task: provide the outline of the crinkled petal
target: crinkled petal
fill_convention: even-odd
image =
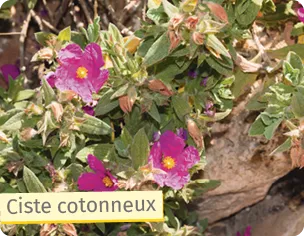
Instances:
[[[82,109],[85,113],[89,115],[94,116],[95,114],[94,108],[90,106],[85,106],[83,107],[82,108]]]
[[[168,130],[161,135],[160,140],[161,149],[164,156],[168,156],[175,157],[179,156],[182,152],[185,146],[185,143],[183,139],[179,137],[174,133],[173,132]]]
[[[20,71],[18,67],[15,65],[10,64],[6,64],[2,66],[1,65],[0,70],[4,78],[7,83],[9,82],[9,75],[12,79],[16,79],[20,74]]]
[[[88,102],[86,103],[92,102],[92,88],[93,90],[91,83],[86,79],[79,79],[75,78],[75,75],[76,69],[67,70],[65,67],[60,66],[59,69],[58,67],[55,74],[56,76],[55,86],[61,91],[64,91],[71,90],[78,94],[82,98],[84,102]]]
[[[99,68],[98,75],[96,77],[90,76],[89,79],[92,85],[93,91],[97,93],[99,92],[101,88],[105,83],[108,80],[109,76],[109,71],[107,70],[100,70]]]
[[[75,44],[69,44],[68,46],[61,50],[60,51],[58,54],[58,58],[61,65],[65,67],[70,67],[71,65],[75,65],[80,63],[81,59],[82,59],[83,53],[79,45]]]
[[[176,190],[182,189],[186,183],[188,183],[190,180],[190,176],[188,172],[182,171],[178,171],[180,172],[175,172],[167,173],[167,175],[157,174],[154,175],[154,180],[160,187],[166,186],[170,187]]]
[[[102,177],[97,174],[93,173],[85,173],[81,175],[78,180],[78,186],[79,190],[84,191],[105,191],[106,187],[103,183],[101,178]]]
[[[84,59],[89,67],[90,68],[97,68],[99,69],[105,65],[102,55],[102,51],[101,48],[98,44],[94,43],[90,43],[90,44],[86,46],[84,53]]]
[[[299,8],[297,11],[297,13],[298,17],[301,22],[304,22],[304,8]]]
[[[184,150],[183,152],[177,159],[181,161],[182,163],[182,167],[183,167],[187,170],[191,168],[200,161],[200,156],[198,151],[195,147],[191,146],[190,146],[185,149]]]
[[[104,175],[106,174],[106,170],[102,163],[98,158],[93,155],[89,154],[87,158],[88,163],[90,168],[94,171],[100,175]]]
[[[149,159],[150,160],[148,161],[153,163],[153,167],[158,168],[162,168],[161,162],[162,158],[162,155],[160,142],[155,142],[157,143],[154,143],[150,151]]]

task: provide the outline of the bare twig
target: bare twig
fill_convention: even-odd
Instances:
[[[41,18],[32,10],[30,10],[30,13],[33,18],[34,18],[37,23],[41,32],[42,30],[43,32],[44,28]]]
[[[32,10],[30,12],[32,16],[38,24],[41,31],[43,30],[43,25],[44,25],[48,28],[56,33],[59,33],[59,30],[58,30],[51,24],[47,21],[43,19],[39,18],[41,17],[39,16]]]
[[[84,13],[87,20],[89,24],[92,24],[93,22],[93,20],[92,20],[89,12],[86,6],[86,2],[85,4],[84,0],[79,0],[79,2]]]
[[[26,19],[23,24],[21,33],[19,41],[20,43],[20,48],[19,46],[20,52],[20,66],[21,72],[24,72],[25,70],[25,41],[27,34],[30,21],[32,16],[30,12],[29,12],[26,18]],[[27,80],[29,79],[25,78],[25,86],[27,86],[29,81]]]
[[[70,4],[71,0],[63,0],[62,3],[61,3],[56,15],[55,16],[54,22],[54,26],[57,27],[59,23],[62,19],[63,16],[66,12]]]
[[[53,12],[49,7],[46,0],[43,0],[43,3],[45,8],[48,13],[51,23],[54,24],[54,16]]]
[[[20,32],[5,32],[1,33],[0,31],[0,36],[6,36],[19,35],[22,33]]]
[[[257,35],[257,28],[256,30],[257,26],[255,22],[252,27],[252,31],[253,37],[254,40],[256,45],[257,45],[259,52],[261,55],[263,59],[266,63],[270,64],[271,62],[266,52],[265,53],[265,49],[264,47],[261,43]]]
[[[94,18],[95,20],[98,16],[98,0],[94,0]]]

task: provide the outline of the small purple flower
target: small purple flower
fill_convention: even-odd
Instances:
[[[206,87],[208,82],[208,77],[204,77],[201,82],[200,85]]]
[[[105,64],[102,56],[102,52],[101,48],[98,44],[94,43],[90,43],[85,49],[84,53],[78,44],[70,44],[65,48],[60,51],[58,55],[58,60],[60,65],[57,69],[55,73],[56,78],[55,83],[55,87],[62,91],[71,90],[78,94],[82,98],[84,102],[92,102],[92,93],[97,93],[108,79],[109,75],[109,71],[104,69],[101,71],[101,67]]]
[[[188,138],[188,134],[187,130],[186,130],[182,128],[176,130],[178,131],[176,132],[178,136],[186,141]]]
[[[161,133],[162,132],[158,131],[154,133],[153,136],[153,142],[155,142],[159,141],[161,134]]]
[[[303,7],[299,7],[297,10],[298,19],[302,22],[304,22],[304,8]]]
[[[248,226],[245,231],[243,236],[251,236],[251,228],[252,227]],[[239,232],[238,231],[236,236],[241,236],[241,233]]]
[[[88,191],[94,191],[98,192],[107,191],[114,191],[118,189],[117,184],[117,179],[113,177],[113,175],[106,169],[105,168],[100,160],[96,157],[92,155],[88,155],[88,161],[89,167],[96,173],[84,173],[80,176],[78,180],[78,184],[79,190]]]
[[[213,104],[214,106],[213,102],[209,101],[208,101],[205,106],[205,109],[204,114],[206,114],[208,116],[213,117],[215,114],[215,110],[213,108]]]
[[[191,69],[188,73],[188,76],[192,78],[196,78],[198,75],[197,71],[192,69],[192,71]]]
[[[9,77],[10,77],[14,80],[20,75],[20,71],[18,67],[16,65],[10,64],[6,64],[2,66],[1,65],[0,70],[4,78],[7,83],[9,82]]]
[[[159,169],[167,173],[165,174],[161,173],[153,173],[154,181],[162,187],[166,185],[176,190],[181,189],[190,180],[189,169],[199,162],[200,158],[199,154],[196,148],[189,146],[185,148],[186,145],[184,140],[171,131],[165,131],[161,136],[158,142],[154,143],[150,152],[149,162],[152,163],[153,168]]]
[[[82,109],[85,113],[89,115],[94,116],[95,114],[94,108],[91,106],[85,106],[83,107],[82,108]]]

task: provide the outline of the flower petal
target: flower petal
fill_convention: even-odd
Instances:
[[[190,146],[185,149],[184,150],[183,152],[177,159],[182,161],[183,163],[182,167],[186,168],[186,170],[190,169],[191,168],[200,161],[200,157],[199,153],[195,147],[191,146]]]
[[[149,160],[150,163],[153,163],[153,167],[158,168],[162,168],[161,159],[162,161],[162,155],[160,142],[155,142],[150,151]]]
[[[304,8],[302,7],[300,8],[298,8],[297,13],[298,17],[301,22],[304,22]]]
[[[177,172],[173,173],[173,172],[166,174],[168,175],[155,174],[154,177],[155,182],[161,186],[162,187],[165,185],[172,188],[176,190],[182,189],[186,183],[188,183],[190,179],[190,177],[189,173],[184,171],[179,171],[181,172]]]
[[[6,82],[9,82],[9,76],[13,78],[11,79],[15,79],[20,75],[20,71],[19,68],[15,65],[10,64],[6,64],[2,66],[1,65],[0,70]]]
[[[174,133],[173,132],[168,130],[169,131],[167,131],[161,135],[160,140],[161,149],[164,156],[168,156],[175,157],[179,156],[182,152],[185,146],[185,143],[183,139],[179,137]]]
[[[99,70],[97,75],[96,77],[92,76],[89,77],[90,81],[92,85],[93,91],[97,93],[99,92],[101,88],[105,83],[108,80],[109,76],[109,71],[107,70]]]
[[[89,64],[89,68],[95,68],[99,69],[105,65],[102,55],[102,51],[101,48],[98,44],[94,43],[90,43],[90,44],[86,46],[84,53],[84,61],[85,59],[88,66]]]
[[[61,65],[67,67],[71,67],[69,66],[77,64],[81,61],[83,54],[83,53],[79,45],[75,44],[69,44],[68,46],[61,50],[60,51],[58,54],[58,58]]]
[[[57,78],[56,77],[55,73],[53,72],[49,72],[45,77],[46,80],[52,88],[55,87],[55,82]]]
[[[100,175],[104,175],[106,174],[106,170],[102,163],[98,158],[93,155],[89,154],[87,158],[89,166],[91,169]]]
[[[105,191],[106,188],[103,183],[100,176],[98,174],[90,173],[85,173],[81,175],[78,180],[78,186],[79,190],[86,191]]]

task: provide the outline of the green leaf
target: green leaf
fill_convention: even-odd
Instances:
[[[160,37],[158,38],[152,46],[151,46],[146,55],[144,58],[143,64],[148,67],[153,65],[158,62],[162,60],[169,55],[170,41],[168,36],[167,33],[165,33]]]
[[[148,112],[151,116],[151,117],[157,121],[159,123],[161,122],[161,118],[159,113],[158,110],[158,109],[154,102],[153,101],[151,108]]]
[[[124,41],[123,37],[120,32],[119,30],[114,24],[110,23],[108,29],[108,30],[110,34],[111,36],[112,34],[113,40],[116,43],[120,43],[118,44],[124,45]]]
[[[96,116],[100,116],[105,115],[114,109],[119,106],[119,101],[117,100],[112,100],[111,98],[113,94],[113,90],[110,90],[106,93],[100,98],[98,103],[95,109],[95,114]]]
[[[85,120],[83,123],[79,124],[79,127],[80,131],[88,134],[101,135],[106,135],[111,133],[112,132],[112,128],[108,124],[101,120],[95,117],[85,114],[84,116]]]
[[[149,150],[149,141],[146,135],[144,128],[143,128],[139,130],[134,137],[132,144],[130,148],[130,152],[132,160],[133,168],[136,170],[140,167],[145,165],[146,164],[148,160]]]
[[[280,49],[274,50],[267,50],[268,55],[275,58],[281,59],[285,59],[287,57],[288,53],[292,51],[297,53],[297,55],[301,57],[303,60],[304,56],[304,45],[302,44],[295,44],[293,45],[287,46]]]
[[[175,111],[178,117],[181,121],[184,121],[184,117],[191,112],[191,108],[188,102],[188,100],[180,96],[174,96],[172,99],[172,104]]]
[[[291,33],[291,36],[296,37],[294,36],[299,36],[304,34],[304,23],[302,22],[300,22],[295,25],[294,26]]]
[[[304,117],[304,95],[302,93],[298,92],[297,92],[293,95],[291,104],[292,110],[296,118],[300,118]]]
[[[112,144],[93,144],[82,149],[76,154],[76,158],[85,163],[86,161],[87,163],[87,157],[90,153],[91,154],[95,156],[99,159],[102,160],[107,159],[107,158],[110,153],[113,146]]]
[[[17,102],[21,101],[26,100],[34,96],[36,92],[34,91],[36,90],[27,89],[25,90],[21,90],[23,91],[18,92],[14,100],[16,102]]]
[[[235,81],[232,87],[232,93],[235,98],[237,98],[245,92],[245,89],[250,87],[255,81],[257,77],[257,74],[249,73],[244,73],[239,68],[235,74]]]
[[[71,39],[71,30],[70,26],[66,28],[59,32],[57,39],[63,42],[69,42]]]
[[[131,135],[127,129],[128,128],[124,127],[121,134],[121,139],[125,146],[128,146],[132,144],[133,139]]]
[[[169,17],[172,18],[177,14],[179,13],[179,9],[175,6],[166,0],[162,0],[162,5],[163,3],[164,10]]]
[[[95,224],[98,229],[104,234],[105,232],[105,224],[103,223],[97,223]]]
[[[55,34],[43,32],[37,32],[39,33],[35,33],[35,37],[37,42],[43,46],[48,46],[48,41],[52,39],[52,38],[56,38],[57,36]]]
[[[82,165],[80,164],[73,163],[69,166],[68,166],[66,170],[70,171],[70,175],[75,182],[77,182],[78,179],[81,174],[83,173],[84,169]]]
[[[0,125],[0,130],[6,131],[4,130],[12,131],[16,131],[20,129],[21,129],[23,120],[24,118],[25,113],[26,112],[22,111],[18,113],[9,118],[1,127]]]
[[[36,7],[37,1],[38,0],[29,0],[27,1],[28,3],[28,8],[30,9],[34,9],[35,5]]]
[[[207,34],[206,42],[206,46],[207,46],[215,50],[216,52],[229,58],[231,58],[231,54],[230,56],[229,52],[218,38],[213,34]]]
[[[1,9],[7,9],[11,7],[17,3],[17,0],[7,0],[9,1],[5,1],[1,7]]]
[[[277,153],[281,153],[287,151],[291,148],[292,144],[292,139],[290,138],[288,138],[285,142],[275,149],[270,155],[271,156]]]
[[[265,125],[262,120],[260,116],[256,119],[256,120],[252,125],[249,131],[249,135],[252,136],[263,135],[265,131]]]
[[[273,137],[276,130],[281,123],[282,121],[282,119],[278,119],[276,120],[270,125],[265,128],[264,136],[269,140]]]
[[[153,21],[154,21],[155,24],[158,25],[165,21],[166,19],[167,21],[167,16],[164,10],[163,6],[158,7],[160,8],[153,8],[148,10],[147,13],[147,17]]]
[[[55,93],[51,86],[49,84],[45,79],[46,78],[42,78],[42,87],[45,103],[46,106],[50,104],[51,104],[51,102],[55,100]]]
[[[25,166],[24,167],[23,176],[23,180],[29,193],[43,193],[47,192],[46,190],[40,181],[37,177],[30,169]]]
[[[87,32],[88,36],[88,40],[89,42],[93,42],[93,43],[97,41],[99,37],[100,27],[100,23],[99,25],[100,19],[100,17],[98,17],[94,20],[93,24],[89,24]]]

